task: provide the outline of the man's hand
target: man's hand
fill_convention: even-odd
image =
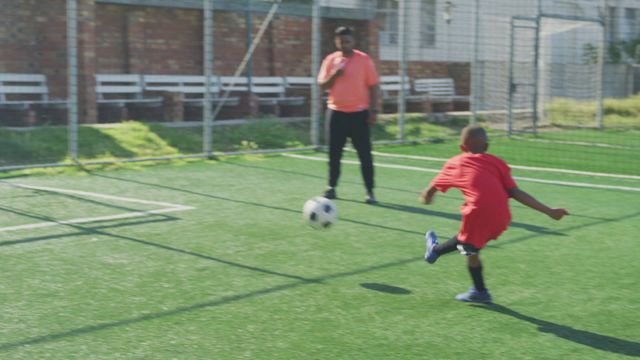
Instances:
[[[336,71],[331,74],[327,79],[318,83],[320,87],[323,91],[329,90],[333,85],[337,78],[341,76],[344,72],[343,67],[339,67]]]
[[[551,208],[547,213],[547,215],[555,220],[559,220],[563,218],[565,216],[569,215],[569,213],[566,209],[562,208]]]

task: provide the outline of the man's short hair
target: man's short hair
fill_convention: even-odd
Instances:
[[[347,35],[353,36],[354,30],[352,27],[346,26],[339,26],[341,27],[337,27],[334,32],[334,36],[338,36]]]

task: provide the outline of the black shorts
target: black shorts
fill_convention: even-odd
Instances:
[[[466,256],[470,256],[479,254],[480,251],[481,250],[470,244],[467,244],[458,242],[457,247],[458,251],[463,255]]]

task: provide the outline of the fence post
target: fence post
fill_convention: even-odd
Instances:
[[[600,42],[600,46],[598,46],[598,53],[597,88],[597,101],[596,124],[597,128],[601,129],[604,127],[603,120],[603,112],[604,106],[603,102],[604,92],[605,53],[606,43],[606,33],[608,26],[606,13],[607,9],[607,0],[601,0],[601,29],[602,27]]]
[[[532,107],[533,115],[533,121],[532,125],[534,134],[537,134],[537,129],[539,117],[538,105],[539,101],[539,93],[540,51],[541,22],[542,18],[542,0],[537,0],[537,13],[535,19],[536,26],[535,27],[534,50],[534,71],[533,78],[534,76],[533,101]]]
[[[516,90],[516,86],[514,82],[514,67],[513,69],[515,58],[515,20],[512,16],[510,23],[510,45],[509,54],[508,77],[508,109],[506,131],[507,129],[507,135],[511,137],[513,129],[513,109],[514,93]]]
[[[67,99],[68,121],[68,154],[73,161],[78,161],[78,57],[78,46],[77,39],[78,35],[77,28],[77,0],[67,0],[67,54],[68,76],[68,94]]]
[[[319,0],[313,0],[312,9],[311,57],[311,75],[314,80],[320,66],[320,48],[321,36],[320,31],[321,21]],[[319,147],[319,132],[321,96],[322,95],[317,81],[313,80],[311,88],[311,104],[310,117],[311,115],[310,134],[311,142],[314,147]]]
[[[211,81],[213,74],[213,16],[211,2],[214,0],[203,0],[204,18],[204,29],[203,64],[205,79],[205,87],[206,85],[203,109],[203,152],[208,156],[212,156],[212,129],[213,123],[211,87]]]
[[[400,86],[400,90],[398,93],[398,101],[399,125],[399,140],[405,140],[405,114],[406,110],[405,97],[405,88],[407,60],[406,55],[406,0],[399,0],[398,22],[399,32],[399,64]]]
[[[480,0],[475,0],[474,17],[474,40],[473,61],[471,79],[472,77],[472,85],[471,89],[472,93],[471,100],[472,102],[471,111],[472,109],[471,124],[476,124],[478,120],[477,117],[477,113],[479,106],[480,83],[479,64],[480,20]]]

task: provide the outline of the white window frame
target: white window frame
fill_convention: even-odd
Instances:
[[[398,6],[399,2],[396,0],[376,0],[376,7],[377,15],[376,17],[380,24],[379,38],[380,46],[397,46],[399,43],[398,34],[399,36],[398,12],[399,12]]]
[[[420,5],[420,48],[432,48],[436,46],[437,36],[437,0],[421,0]]]

